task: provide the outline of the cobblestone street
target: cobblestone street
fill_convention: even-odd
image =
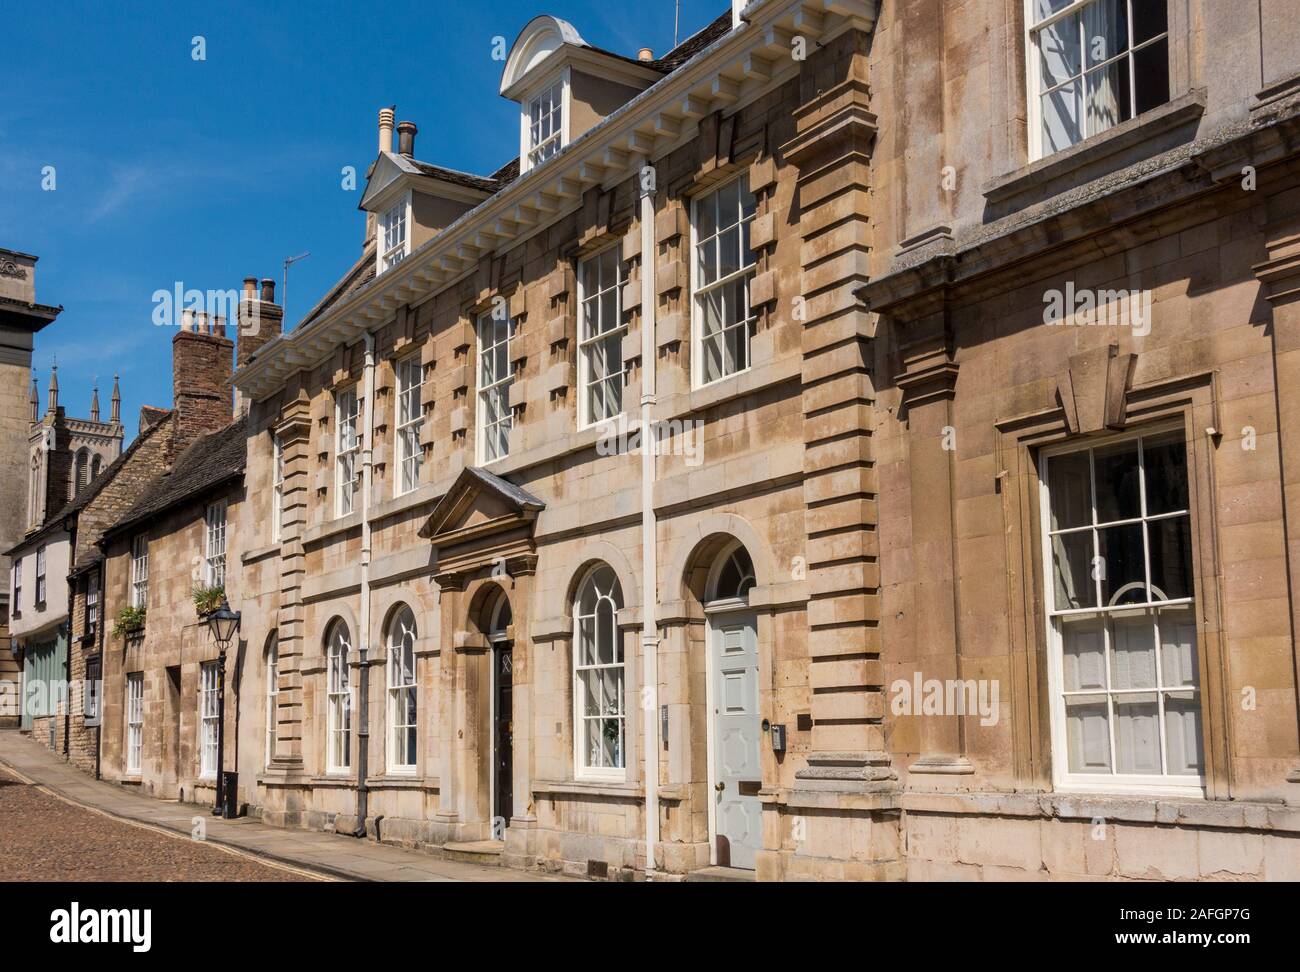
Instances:
[[[302,880],[308,877],[306,872],[258,863],[244,855],[148,827],[121,822],[57,798],[0,768],[0,882],[21,881],[172,881],[269,882]]]

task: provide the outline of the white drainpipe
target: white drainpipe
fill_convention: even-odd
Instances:
[[[357,790],[358,836],[364,837],[368,802],[366,779],[368,772],[368,730],[370,595],[371,526],[369,516],[373,469],[373,422],[375,402],[375,339],[372,332],[364,334],[364,371],[363,384],[364,406],[362,429],[362,475],[359,628],[357,646],[361,659],[358,681],[357,727],[358,731]]]
[[[652,881],[655,868],[655,849],[659,839],[659,713],[657,675],[657,575],[656,522],[653,504],[656,473],[655,438],[651,435],[652,411],[656,401],[654,197],[654,180],[645,178],[649,173],[642,168],[640,221],[641,243],[641,366],[642,378],[641,413],[643,589],[642,596],[643,627],[641,643],[644,661],[645,685],[648,689],[643,736],[645,745],[646,841],[646,877]],[[649,167],[648,158],[642,165]]]

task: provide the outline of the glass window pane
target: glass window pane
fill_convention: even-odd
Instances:
[[[740,269],[740,235],[738,227],[733,226],[720,235],[719,242],[719,276],[725,276],[735,272]]]
[[[1086,120],[1085,130],[1087,135],[1097,134],[1125,121],[1132,117],[1132,111],[1129,81],[1130,67],[1128,58],[1122,58],[1085,75],[1085,98]]]
[[[1202,772],[1203,762],[1200,706],[1195,693],[1187,691],[1166,694],[1164,702],[1165,712],[1165,736],[1167,772],[1174,775],[1198,775]]]
[[[1151,568],[1152,600],[1171,600],[1192,597],[1194,588],[1192,570],[1192,546],[1189,516],[1179,516],[1147,523]]]
[[[1145,438],[1143,442],[1143,454],[1147,510],[1148,515],[1156,515],[1189,509],[1188,494],[1186,448],[1181,432]]]
[[[1096,489],[1097,523],[1103,523],[1136,518],[1141,515],[1140,496],[1140,481],[1138,465],[1138,445],[1136,439],[1096,449],[1094,455]]]
[[[1040,22],[1055,13],[1068,7],[1075,0],[1034,0],[1034,23]]]
[[[1043,28],[1037,33],[1041,70],[1041,90],[1046,90],[1081,74],[1080,20],[1076,14],[1063,18],[1052,25]]]
[[[1133,69],[1136,88],[1136,111],[1140,114],[1166,103],[1170,100],[1168,53],[1168,41],[1163,39],[1135,52],[1133,56]]]
[[[699,265],[699,284],[704,285],[712,283],[718,278],[717,253],[717,238],[713,237],[702,243],[698,249]]]
[[[1196,647],[1196,630],[1192,611],[1185,609],[1160,610],[1158,617],[1161,647],[1160,659],[1162,684],[1166,686],[1196,686],[1199,680]]]
[[[1156,692],[1115,696],[1115,728],[1116,772],[1121,773],[1161,775],[1159,719]]]
[[[1063,650],[1063,684],[1066,691],[1095,689],[1104,691],[1107,687],[1105,664],[1105,644],[1101,619],[1093,617],[1064,619],[1061,623]]]
[[[1054,530],[1083,526],[1091,523],[1091,477],[1088,451],[1083,451],[1052,457],[1048,460],[1047,468],[1050,503],[1050,527]]]
[[[1156,659],[1153,618],[1143,611],[1139,614],[1114,616],[1112,626],[1111,684],[1113,689],[1155,688],[1157,684]]]
[[[1098,530],[1099,556],[1101,560],[1097,566],[1101,573],[1102,603],[1107,606],[1147,602],[1142,524],[1136,523]]]
[[[1096,0],[1082,10],[1087,64],[1089,68],[1095,67],[1115,57],[1128,48],[1128,0]]]
[[[597,626],[598,660],[601,664],[611,664],[614,660],[614,646],[616,634],[615,627],[615,617],[612,605],[608,600],[602,599],[597,608]]]
[[[709,239],[717,230],[717,199],[716,194],[711,194],[700,199],[696,210],[698,223],[696,229],[698,240],[703,241]]]
[[[720,229],[732,226],[739,220],[739,181],[734,181],[722,187],[718,192],[718,225]]]
[[[1052,537],[1052,553],[1056,592],[1054,602],[1056,610],[1096,606],[1096,592],[1091,570],[1093,551],[1091,530]]]
[[[1164,0],[1135,0],[1132,6],[1132,32],[1134,45],[1138,45],[1167,31],[1167,6]]]
[[[1081,81],[1075,80],[1041,96],[1042,133],[1043,155],[1059,151],[1079,142],[1082,138],[1080,94]]]
[[[1106,697],[1102,695],[1067,698],[1065,702],[1068,767],[1071,773],[1108,773],[1110,769],[1110,747]]]

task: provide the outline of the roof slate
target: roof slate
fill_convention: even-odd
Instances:
[[[242,417],[224,428],[200,438],[176,459],[170,471],[155,479],[132,508],[103,533],[105,538],[123,532],[172,508],[194,500],[220,485],[243,474],[246,463],[246,417]]]

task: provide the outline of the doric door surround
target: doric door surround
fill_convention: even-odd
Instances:
[[[443,716],[443,742],[440,773],[440,805],[434,821],[442,841],[501,839],[520,844],[515,857],[527,842],[526,831],[537,825],[532,806],[533,744],[530,707],[532,672],[531,645],[526,638],[537,558],[533,535],[536,518],[545,505],[533,495],[482,469],[467,466],[430,514],[419,534],[435,546],[434,578],[440,589],[441,630],[444,634],[439,709]],[[492,826],[492,647],[489,639],[492,609],[501,595],[508,597],[514,620],[505,635],[512,644],[513,692],[513,769],[514,813],[503,833]]]
[[[869,278],[870,167],[877,122],[869,107],[868,62],[871,38],[866,30],[849,30],[810,57],[800,72],[800,106],[795,112],[796,134],[779,149],[784,162],[797,168],[797,207],[802,256],[798,295],[802,334],[802,393],[805,454],[804,485],[811,707],[811,751],[790,792],[764,798],[779,809],[779,842],[759,855],[759,879],[798,877],[799,856],[840,856],[833,846],[865,827],[869,845],[857,859],[878,877],[891,877],[898,868],[898,784],[885,747],[883,677],[880,656],[880,589],[877,535],[877,472],[872,447],[874,393],[870,346],[875,324],[854,293]]]

